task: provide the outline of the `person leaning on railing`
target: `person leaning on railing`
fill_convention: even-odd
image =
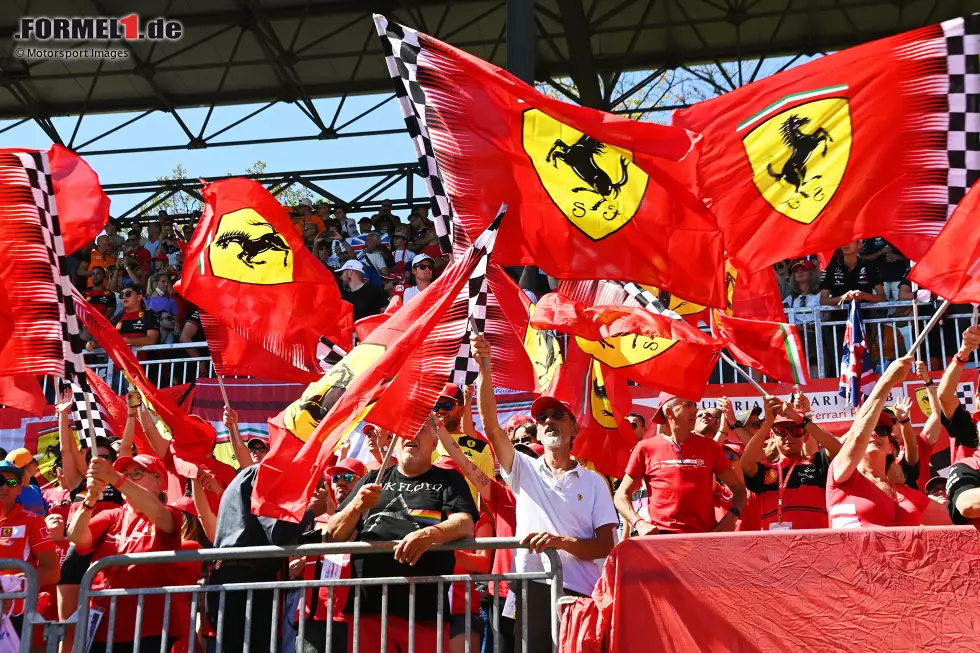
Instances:
[[[87,497],[71,521],[67,535],[80,554],[93,553],[92,562],[114,555],[144,552],[177,551],[181,546],[180,535],[182,516],[177,508],[166,505],[163,500],[167,474],[164,464],[154,456],[142,454],[135,457],[121,456],[113,463],[97,456],[90,462],[87,474]],[[172,635],[171,624],[163,624],[164,595],[149,595],[144,597],[142,623],[137,623],[137,600],[135,596],[117,598],[115,630],[112,634],[113,651],[131,650],[126,645],[136,642],[138,626],[140,646],[145,650],[159,650],[164,629]],[[98,575],[92,586],[98,589],[139,588],[160,587],[173,584],[173,570],[165,565],[151,567],[135,566],[109,567]],[[90,652],[104,652],[108,633],[110,598],[96,598],[91,600],[91,609],[100,611],[102,615]],[[93,517],[96,499],[110,484],[122,494],[124,502],[121,507],[104,511]]]
[[[543,550],[556,549],[562,561],[562,575],[565,594],[590,596],[601,574],[596,561],[606,557],[615,544],[614,532],[619,522],[606,481],[597,473],[582,467],[571,455],[572,443],[580,428],[569,406],[550,396],[540,396],[532,404],[531,413],[538,426],[538,440],[544,447],[544,455],[537,460],[518,452],[498,420],[493,385],[490,376],[491,346],[483,335],[473,335],[470,346],[480,365],[478,380],[478,409],[487,437],[500,464],[501,475],[514,492],[516,499],[516,535],[530,548],[517,550],[515,564],[517,573],[546,571]],[[524,653],[552,650],[551,623],[539,613],[522,625],[523,588],[517,599],[515,639],[527,635],[528,647]],[[550,586],[541,582],[526,583],[528,605],[536,607],[552,604]]]
[[[447,575],[454,573],[455,557],[452,551],[429,551],[431,546],[472,537],[479,515],[465,479],[458,471],[433,466],[433,456],[436,446],[436,432],[426,425],[415,439],[396,438],[395,449],[396,465],[381,471],[368,471],[327,524],[326,539],[332,542],[388,542],[397,541],[393,557],[386,554],[352,555],[352,578],[405,577]],[[437,584],[420,584],[415,587],[414,610],[415,618],[414,631],[416,651],[434,651],[438,640],[449,640],[449,620],[444,620],[442,633],[437,630],[438,588]],[[360,623],[349,621],[349,644],[358,630],[362,650],[379,649],[382,626],[382,588],[378,586],[360,586],[351,592],[346,611],[349,616],[353,611],[355,593],[360,593]],[[407,585],[388,586],[387,630],[388,644],[398,650],[407,650],[409,638],[410,594]],[[443,585],[442,606],[449,607],[448,586]]]

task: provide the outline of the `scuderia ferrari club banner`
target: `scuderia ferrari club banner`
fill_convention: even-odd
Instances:
[[[980,13],[854,47],[798,66],[676,113],[672,124],[703,134],[705,141],[698,167],[700,195],[713,211],[725,236],[725,248],[738,268],[752,271],[793,256],[827,251],[864,237],[883,236],[912,260],[919,260],[937,236],[950,213],[980,176],[977,135],[980,112]]]

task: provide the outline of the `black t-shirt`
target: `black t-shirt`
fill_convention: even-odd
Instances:
[[[159,330],[159,322],[157,314],[153,311],[148,309],[144,309],[137,312],[129,313],[123,313],[117,322],[116,327],[120,334],[124,336],[146,336],[150,330]]]
[[[353,318],[355,321],[364,317],[381,313],[385,308],[388,302],[386,294],[380,289],[366,282],[363,286],[355,291],[348,290],[344,290],[341,295],[343,300],[352,304],[353,308]]]
[[[98,307],[105,316],[110,316],[114,313],[116,306],[116,301],[115,294],[108,290],[100,288],[90,288],[85,293],[85,298],[93,305]]]
[[[947,419],[944,413],[940,411],[940,418],[941,424],[948,434],[951,440],[951,462],[955,464],[961,459],[972,457],[974,453],[980,446],[980,437],[978,437],[977,425],[973,422],[971,414],[962,404],[958,404],[951,418]]]
[[[857,264],[852,271],[842,260],[837,259],[832,262],[823,273],[821,280],[821,290],[830,290],[830,297],[838,297],[853,289],[872,294],[875,286],[881,283],[876,267],[872,264],[865,263],[858,257]]]
[[[906,486],[916,490],[920,490],[918,483],[920,475],[920,463],[913,464],[908,463],[904,458],[899,462],[904,474],[905,482]]]
[[[874,262],[881,280],[890,282],[899,281],[903,279],[909,267],[909,260],[903,257],[897,261],[893,262],[889,262],[884,254]],[[865,241],[864,250],[866,253],[871,254],[878,252],[890,245],[884,238],[876,237]],[[891,247],[896,253],[900,253],[892,244]]]
[[[970,519],[963,516],[956,508],[956,501],[959,495],[968,490],[980,488],[980,472],[978,468],[980,464],[980,459],[970,457],[952,466],[947,479],[946,491],[947,495],[947,509],[953,525],[968,525],[973,524],[980,527],[980,519]]]
[[[820,450],[807,465],[799,464],[792,467],[792,471],[786,486],[786,490],[797,490],[801,488],[808,488],[805,493],[797,493],[795,502],[784,504],[784,520],[792,522],[792,512],[811,512],[826,515],[825,492],[830,460],[826,450]],[[770,492],[777,497],[779,493],[779,473],[771,473],[772,466],[757,462],[756,474],[751,477],[746,475],[744,480],[747,489],[759,495]],[[760,516],[765,520],[776,517],[777,510],[768,510]],[[784,465],[784,470],[789,471],[791,463]]]
[[[434,467],[420,476],[410,477],[402,475],[395,466],[385,471],[381,481],[383,490],[377,503],[357,525],[359,542],[400,540],[410,533],[445,521],[451,514],[467,512],[476,523],[479,515],[464,477],[455,470]],[[391,553],[352,556],[352,577],[359,578],[446,575],[454,573],[455,557],[454,552],[426,552],[414,566],[398,563]],[[416,619],[434,621],[436,617],[438,597],[436,584],[421,584],[416,586],[415,611]],[[388,610],[391,615],[407,618],[409,610],[408,585],[389,586]],[[361,592],[361,611],[368,614],[381,613],[381,587],[362,587]],[[341,506],[345,508],[353,499],[363,485],[376,482],[378,471],[371,471],[361,480]],[[448,606],[448,584],[444,584],[443,606]],[[347,612],[353,612],[353,590],[347,603]]]

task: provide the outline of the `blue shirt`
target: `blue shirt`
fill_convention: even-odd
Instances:
[[[44,499],[40,488],[34,485],[23,486],[16,503],[20,505],[23,509],[43,517],[47,515],[47,505]]]

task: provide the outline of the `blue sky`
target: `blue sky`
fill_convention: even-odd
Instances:
[[[242,173],[257,160],[265,161],[268,172],[403,163],[415,161],[414,150],[407,134],[344,138],[326,141],[312,141],[130,154],[83,155],[105,183],[150,181],[171,173],[176,165],[183,164],[191,177]],[[296,106],[279,104],[215,138],[215,142],[306,135],[317,133],[316,127]],[[91,145],[88,149],[108,149],[185,143],[187,138],[171,115],[156,112]],[[0,135],[0,147],[49,148],[52,140],[31,120]],[[362,131],[403,128],[404,124],[396,102],[392,101],[342,131]],[[138,114],[104,114],[88,116],[83,120],[75,141],[77,146]],[[238,105],[214,109],[205,137],[257,109],[260,105]],[[347,98],[336,125],[341,125],[386,97],[374,95]],[[373,182],[364,180],[344,181],[329,184],[326,188],[344,198],[353,197]],[[180,117],[192,132],[198,134],[208,108],[178,110]],[[321,117],[328,124],[340,100],[331,98],[313,101]],[[64,141],[68,141],[75,127],[76,117],[54,119],[55,124]],[[136,202],[137,195],[117,196],[113,197],[112,214],[117,215]],[[393,196],[404,193],[404,186],[398,185],[389,191]],[[425,193],[420,179],[414,192]],[[0,121],[0,128],[12,123]]]

